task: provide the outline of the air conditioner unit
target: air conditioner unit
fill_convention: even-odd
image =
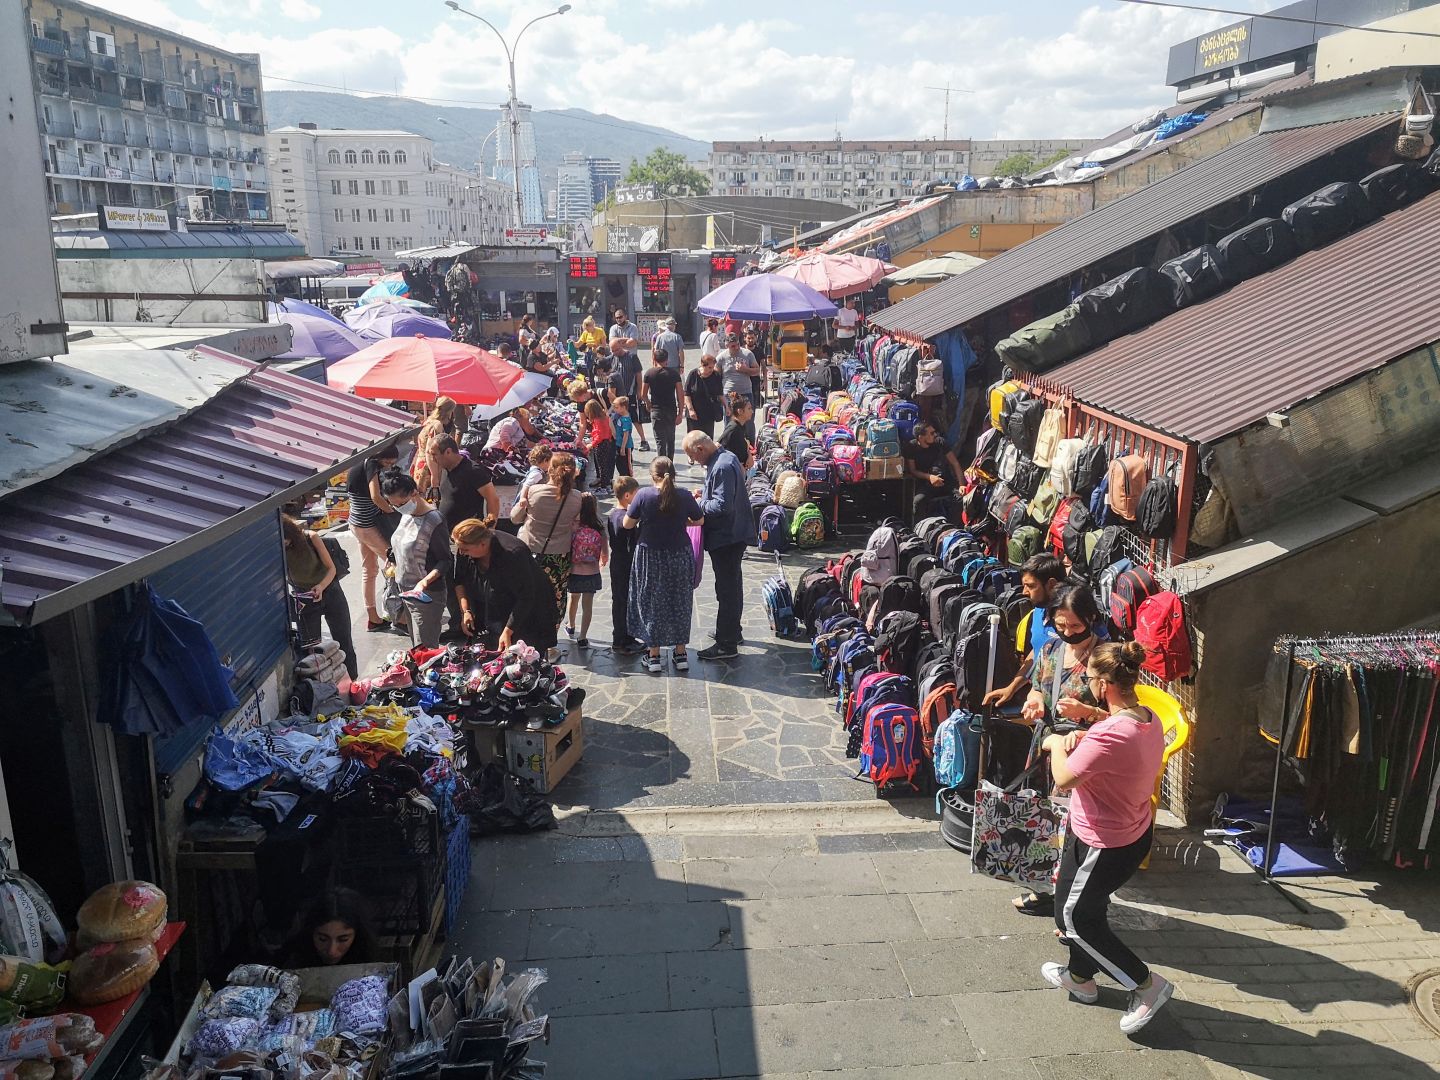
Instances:
[[[207,221],[212,220],[211,200],[205,196],[192,195],[187,197],[187,204],[188,216],[191,221]]]

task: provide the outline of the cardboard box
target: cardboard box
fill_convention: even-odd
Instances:
[[[898,457],[865,457],[865,481],[886,480],[898,480],[904,477],[904,458]]]
[[[542,793],[550,793],[583,756],[584,738],[582,712],[579,707],[571,710],[560,724],[534,731],[524,730],[507,730],[505,734],[507,769],[512,775],[531,780]]]

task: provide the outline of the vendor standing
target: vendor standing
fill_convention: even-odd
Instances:
[[[455,586],[462,614],[462,628],[467,635],[474,635],[482,624],[497,640],[497,647],[503,649],[520,640],[544,653],[556,645],[559,616],[552,584],[526,544],[517,537],[490,530],[479,519],[460,522],[450,533],[456,551]]]

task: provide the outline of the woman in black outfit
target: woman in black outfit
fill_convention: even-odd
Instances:
[[[698,430],[713,438],[715,424],[723,418],[723,378],[716,365],[716,357],[709,355],[703,355],[699,366],[686,375],[684,387],[687,404],[687,432]]]
[[[718,441],[721,448],[731,451],[744,469],[748,470],[755,464],[752,450],[745,434],[746,426],[754,416],[754,406],[748,399],[741,395],[733,393],[728,396],[727,406],[728,420]]]

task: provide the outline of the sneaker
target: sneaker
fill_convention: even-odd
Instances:
[[[414,589],[400,593],[402,599],[424,604],[428,604],[433,602],[433,598],[423,589]]]
[[[647,652],[642,658],[642,665],[646,671],[652,674],[660,674],[663,670],[663,662],[660,657],[651,655]]]
[[[575,628],[572,626],[565,626],[565,632],[570,639],[575,639]]]
[[[1173,994],[1174,986],[1161,976],[1152,974],[1151,987],[1144,989],[1137,989],[1131,993],[1126,1010],[1121,1019],[1120,1026],[1122,1033],[1129,1035],[1136,1033],[1148,1024]]]
[[[688,671],[689,667],[688,658],[688,653],[684,653],[676,651],[672,651],[672,659],[674,666],[677,671]]]
[[[587,649],[590,647],[590,643],[587,637],[581,637],[576,640],[576,646],[582,649]]]
[[[639,448],[642,452],[650,452],[652,448],[648,441],[642,441],[642,442]]]
[[[1041,966],[1041,975],[1050,985],[1067,991],[1072,998],[1082,1003],[1093,1004],[1098,1000],[1098,988],[1092,979],[1088,982],[1089,989],[1085,989],[1087,984],[1073,978],[1066,967],[1056,963],[1048,962]]]
[[[699,656],[702,660],[711,661],[731,659],[738,657],[738,649],[732,645],[725,645],[718,642],[705,649],[699,651]]]

